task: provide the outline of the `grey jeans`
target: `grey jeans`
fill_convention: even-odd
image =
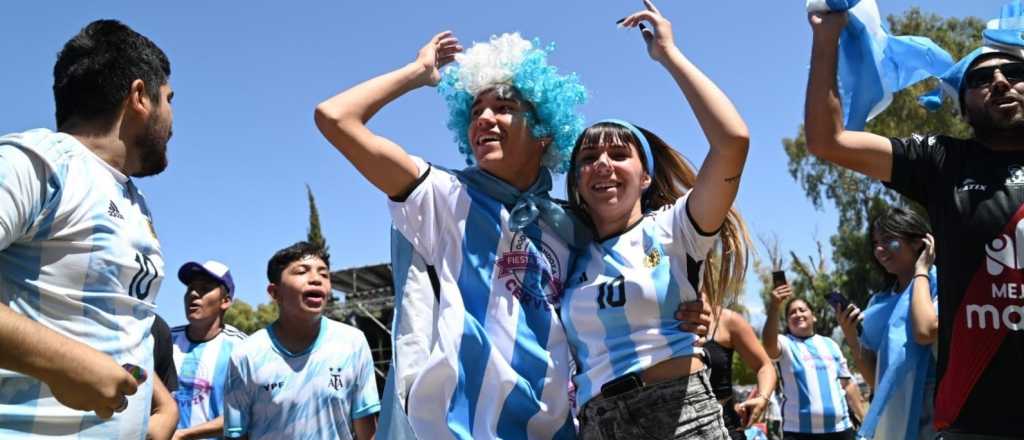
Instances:
[[[586,403],[581,412],[580,438],[584,440],[595,439],[605,440],[632,439],[666,440],[671,439],[730,440],[722,418],[722,408],[712,394],[707,369],[692,375],[643,387],[609,398],[597,397]]]

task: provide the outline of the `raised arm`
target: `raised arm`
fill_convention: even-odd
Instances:
[[[749,427],[756,421],[760,419],[768,404],[769,398],[774,389],[777,379],[775,369],[768,355],[758,340],[756,335],[748,322],[736,313],[731,311],[723,313],[723,321],[729,331],[733,345],[745,364],[756,372],[758,394],[737,405],[736,410],[744,421],[745,426]]]
[[[821,159],[883,181],[890,182],[892,165],[892,148],[889,139],[871,133],[845,130],[843,123],[843,111],[837,87],[837,69],[839,37],[848,20],[845,12],[829,13],[811,13],[809,19],[813,32],[811,65],[806,95],[804,118],[806,144],[809,152]]]
[[[650,56],[665,67],[679,86],[690,106],[709,143],[710,149],[698,174],[696,183],[689,200],[690,212],[699,228],[705,231],[716,231],[721,226],[735,198],[749,146],[749,132],[745,123],[729,99],[715,84],[684,56],[675,44],[670,23],[649,0],[644,0],[645,10],[632,14],[623,20],[622,27],[640,27]],[[643,22],[653,24],[653,29],[647,29]]]
[[[769,357],[774,360],[779,358],[781,354],[781,347],[778,340],[778,326],[780,315],[780,309],[785,301],[792,296],[792,290],[789,284],[784,284],[775,288],[771,293],[771,297],[766,310],[766,319],[762,333],[762,346]]]
[[[319,104],[315,111],[315,122],[321,132],[356,168],[365,178],[389,196],[397,196],[406,192],[418,177],[417,167],[407,153],[397,144],[370,131],[365,125],[383,106],[410,91],[425,86],[434,86],[440,81],[440,68],[453,61],[455,54],[463,49],[451,32],[446,31],[435,35],[419,52],[415,61],[403,67],[361,83]]]
[[[934,239],[931,234],[927,234],[921,240],[925,246],[916,262],[911,301],[910,318],[915,342],[921,345],[930,345],[937,339],[938,329],[938,320],[935,305],[932,300],[930,278],[929,273],[935,258]]]

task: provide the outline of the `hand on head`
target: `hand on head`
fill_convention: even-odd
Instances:
[[[436,35],[424,46],[419,50],[415,62],[424,67],[424,75],[422,78],[424,85],[435,86],[439,83],[441,78],[440,69],[444,66],[454,61],[456,54],[461,52],[463,49],[458,40],[451,31],[445,31]]]
[[[934,238],[931,234],[927,234],[919,240],[923,247],[921,250],[915,265],[915,274],[928,273],[935,260],[935,245]]]
[[[643,0],[645,9],[634,13],[622,19],[617,23],[620,27],[629,28],[636,27],[640,29],[650,57],[656,61],[662,61],[666,59],[668,52],[676,47],[674,41],[671,24],[653,4],[651,0]],[[650,23],[654,29],[648,29],[644,22]]]

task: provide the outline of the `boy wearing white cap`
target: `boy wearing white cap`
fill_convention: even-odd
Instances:
[[[228,267],[219,261],[209,260],[204,263],[192,262],[185,263],[178,271],[178,279],[187,286],[184,296],[184,305],[188,324],[173,328],[171,333],[174,345],[174,358],[180,384],[175,394],[180,414],[178,427],[173,439],[207,438],[220,435],[223,428],[223,388],[230,354],[235,344],[244,340],[246,335],[237,329],[223,322],[223,316],[232,303],[234,291],[234,283]]]

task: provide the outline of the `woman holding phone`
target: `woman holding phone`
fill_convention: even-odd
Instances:
[[[932,439],[935,434],[933,426],[933,398],[935,386],[935,359],[930,348],[937,338],[938,324],[935,304],[937,289],[932,265],[935,259],[934,244],[928,223],[912,210],[897,207],[888,209],[872,221],[869,228],[872,250],[877,267],[884,273],[886,289],[873,294],[864,312],[851,304],[837,311],[837,316],[858,367],[874,391],[874,399],[858,435],[865,438]],[[862,331],[858,332],[858,324],[862,324]]]
[[[801,298],[791,298],[793,294],[789,284],[782,284],[773,289],[767,309],[767,319],[764,327],[762,344],[768,355],[778,362],[782,384],[783,400],[782,409],[784,438],[800,440],[853,440],[855,434],[848,410],[846,394],[859,393],[848,368],[846,360],[837,344],[829,338],[816,334],[813,327],[816,322],[814,311],[808,302]],[[786,333],[779,336],[780,310],[785,303]]]

